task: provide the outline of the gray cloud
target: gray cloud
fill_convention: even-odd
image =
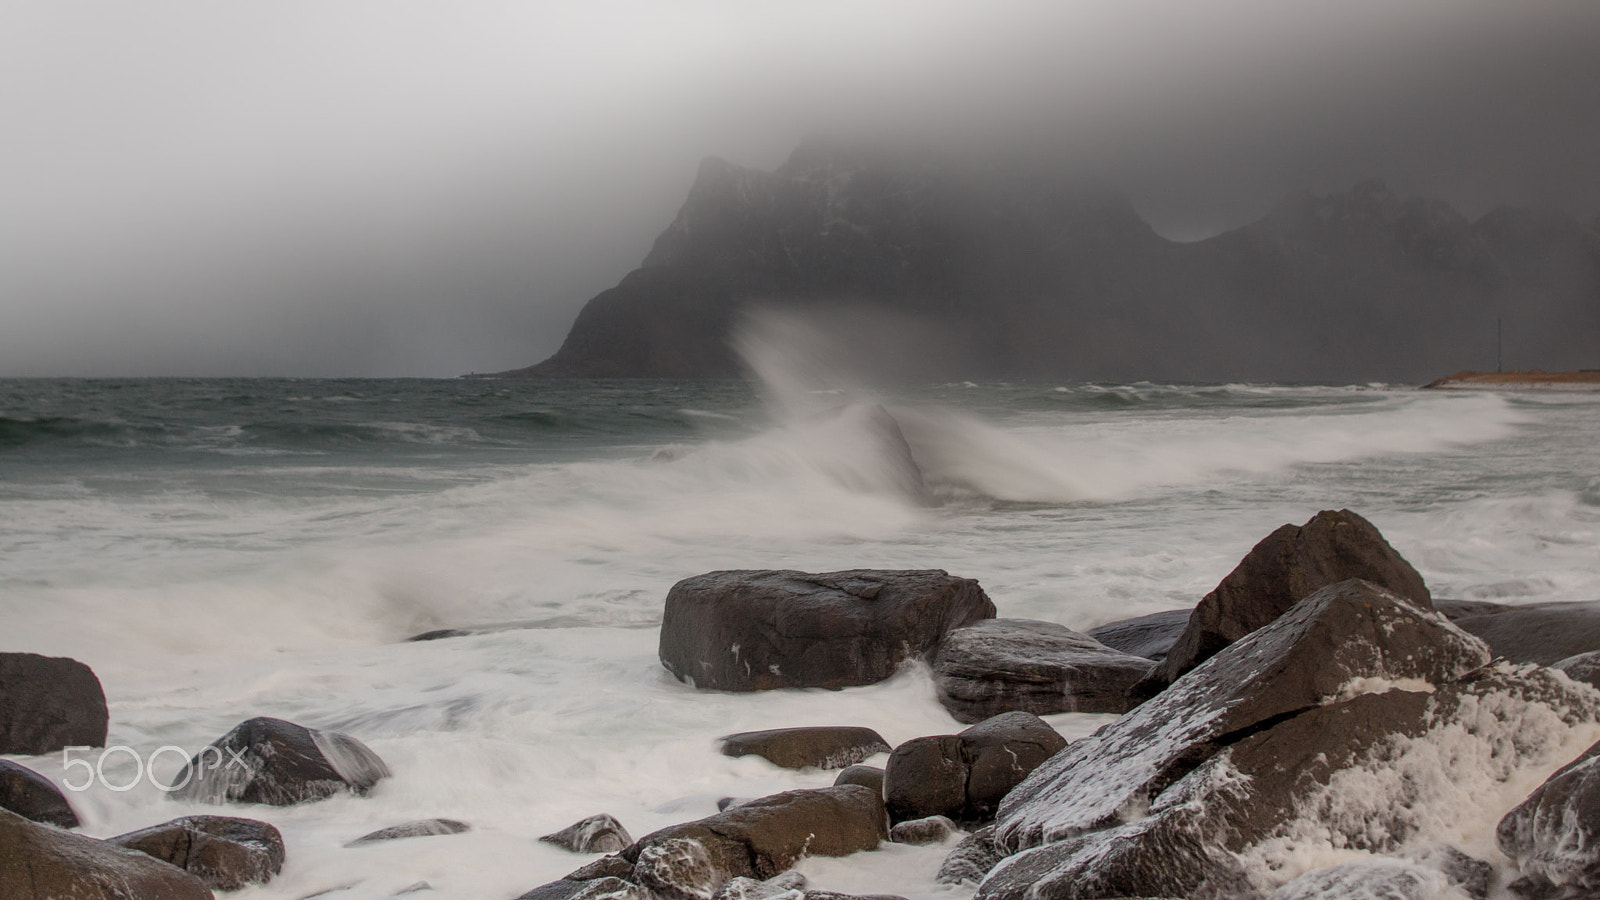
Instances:
[[[1589,217],[1600,211],[1600,53],[1600,4],[1575,0],[1358,0],[1333,5],[1272,2],[932,2],[448,4],[362,0],[260,4],[109,0],[81,4],[11,3],[0,9],[0,108],[7,110],[0,180],[0,374],[160,374],[443,375],[524,365],[554,350],[581,303],[633,267],[674,213],[703,154],[769,168],[810,132],[861,135],[929,148],[1035,155],[1123,188],[1166,234],[1193,237],[1247,221],[1289,189],[1336,189],[1373,175],[1406,192],[1448,196],[1472,214],[1504,201],[1559,206]]]

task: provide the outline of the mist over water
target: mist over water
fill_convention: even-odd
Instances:
[[[584,861],[533,840],[595,812],[614,813],[635,835],[714,812],[716,799],[831,783],[830,773],[793,773],[716,754],[714,738],[732,731],[789,725],[862,724],[894,742],[960,728],[937,704],[928,671],[914,666],[878,687],[749,695],[699,693],[667,677],[654,655],[662,600],[675,580],[717,568],[935,567],[979,580],[1005,616],[1045,619],[1077,628],[1194,603],[1272,528],[1342,506],[1366,515],[1423,574],[1436,595],[1519,602],[1600,598],[1600,481],[1583,465],[1600,433],[1595,396],[1426,393],[1388,385],[866,384],[810,342],[802,322],[754,321],[741,343],[759,387],[719,382],[311,381],[0,381],[0,649],[76,656],[96,669],[111,701],[111,741],[148,753],[166,744],[192,751],[256,714],[349,731],[373,747],[396,773],[368,798],[341,797],[292,809],[238,808],[285,830],[290,864],[276,881],[237,896],[285,899],[351,883],[342,896],[379,898],[424,879],[443,897],[512,897]],[[893,847],[876,854],[802,864],[819,888],[926,898],[964,896],[930,880],[946,848]],[[71,796],[91,835],[108,835],[211,809],[166,801],[147,781],[124,793],[98,788]],[[341,844],[374,829],[432,815],[472,822],[472,833],[345,850]],[[879,406],[897,422],[926,486],[921,496],[907,492],[899,446],[885,439]],[[512,627],[421,644],[401,640],[434,627]],[[1064,715],[1051,720],[1069,736],[1093,730],[1105,717]],[[22,759],[60,782],[61,758]],[[124,756],[106,767],[118,783],[135,775]],[[156,769],[170,779],[179,759],[167,752]]]

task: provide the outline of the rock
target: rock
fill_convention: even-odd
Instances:
[[[1165,611],[1113,622],[1090,629],[1085,633],[1105,645],[1121,652],[1159,662],[1163,660],[1186,627],[1193,609],[1182,609]]]
[[[0,754],[39,755],[55,752],[70,746],[104,746],[108,727],[108,712],[104,693],[99,681],[87,665],[69,658],[45,657],[36,653],[0,653]]]
[[[981,883],[973,900],[1039,900],[1179,897],[1188,900],[1245,900],[1258,897],[1237,858],[1203,840],[1197,830],[1170,817],[1151,817],[1110,829],[1092,832],[1034,848],[1003,858]]]
[[[1045,761],[1000,804],[997,845],[1016,851],[1114,825],[1232,741],[1283,718],[1317,708],[1373,681],[1449,683],[1489,662],[1487,647],[1434,614],[1367,582],[1352,579],[1315,592],[1278,619],[1234,643],[1145,704]]]
[[[853,570],[819,574],[790,571],[718,571],[682,580],[669,591],[662,621],[659,654],[663,665],[676,677],[703,689],[742,691],[803,687],[839,688],[876,683],[890,676],[906,660],[926,652],[953,629],[993,616],[996,608],[974,580],[953,577],[940,570]]]
[[[377,782],[391,774],[381,759],[361,742],[343,733],[320,731],[275,718],[260,717],[243,722],[192,759],[172,782],[180,786],[167,795],[176,799],[208,803],[232,801],[283,806],[325,798],[345,790],[364,796]]]
[[[888,822],[880,795],[856,784],[817,789],[791,791],[755,800],[698,821],[668,827],[644,837],[622,852],[623,858],[636,862],[634,881],[660,891],[666,877],[663,873],[684,872],[670,890],[694,894],[703,883],[710,883],[708,897],[730,879],[741,876],[760,880],[771,878],[791,868],[802,856],[841,856],[875,848],[888,838]],[[650,852],[644,872],[638,867],[648,849],[672,842],[668,849]],[[689,848],[678,841],[697,843],[698,849]],[[710,873],[703,882],[699,876],[704,870]],[[709,869],[701,867],[702,853]]]
[[[1494,875],[1494,866],[1488,862],[1471,856],[1448,844],[1436,844],[1410,858],[1416,862],[1439,871],[1454,885],[1473,900],[1487,900]]]
[[[1015,619],[991,619],[952,630],[930,655],[940,701],[959,722],[974,723],[1007,711],[1019,710],[1041,715],[1070,712],[1121,713],[1129,709],[1128,690],[1150,674],[1152,661],[1117,651],[1088,636],[1054,623]]]
[[[696,839],[679,837],[660,840],[641,847],[632,873],[638,883],[671,900],[710,900],[728,878],[714,862],[702,843]]]
[[[539,837],[540,841],[554,844],[572,852],[581,853],[617,853],[634,842],[622,824],[608,814],[598,814],[584,819],[557,832]]]
[[[760,881],[742,876],[731,879],[715,893],[714,900],[802,900],[805,894],[806,878],[797,872],[789,871],[765,881]]]
[[[467,823],[451,819],[436,818],[408,822],[371,832],[346,843],[344,847],[349,848],[377,842],[414,837],[456,834],[469,831],[471,827]]]
[[[394,896],[399,896],[414,893],[433,890],[432,885],[426,881],[418,881],[395,892]]]
[[[612,854],[595,860],[563,877],[568,880],[582,881],[608,877],[628,878],[632,875],[633,863],[616,854]]]
[[[716,804],[719,812],[740,806],[750,802],[755,798],[722,797],[718,799]]]
[[[49,779],[19,764],[6,760],[0,760],[0,807],[33,821],[65,828],[76,828],[79,824],[79,820],[66,798]]]
[[[1550,665],[1574,656],[1600,650],[1600,602],[1558,602],[1508,606],[1485,603],[1468,604],[1457,601],[1450,616],[1458,627],[1483,639],[1495,655],[1511,661]]]
[[[880,894],[864,895],[851,895],[826,891],[812,891],[808,890],[803,893],[803,900],[908,900],[900,895],[884,895]]]
[[[758,755],[782,768],[799,769],[810,767],[832,769],[847,767],[879,753],[888,752],[891,748],[877,732],[869,728],[848,726],[823,726],[790,728],[738,733],[722,738],[722,754],[732,757]]]
[[[614,877],[601,877],[596,879],[576,880],[565,878],[538,886],[518,896],[517,900],[572,900],[597,886],[602,890],[606,888],[630,884],[623,879]]]
[[[281,871],[286,855],[284,841],[277,828],[268,823],[246,818],[211,816],[189,816],[108,839],[108,843],[144,853],[191,873],[214,890],[233,891],[250,884],[265,884]]]
[[[1397,860],[1374,859],[1350,862],[1308,872],[1276,890],[1270,896],[1270,900],[1469,900],[1469,896],[1440,872]]]
[[[1350,579],[1365,579],[1425,609],[1431,609],[1430,595],[1420,575],[1386,541],[1374,526],[1350,510],[1320,512],[1303,526],[1284,525],[1257,544],[1222,582],[1201,600],[1156,675],[1168,684],[1233,642],[1278,618],[1298,601],[1327,586]]]
[[[981,882],[1004,856],[993,842],[994,826],[987,826],[973,832],[963,839],[945,858],[936,875],[936,883],[950,885]]]
[[[1600,742],[1556,772],[1500,821],[1496,833],[1497,846],[1531,879],[1565,887],[1573,886],[1600,891],[1600,793]]]
[[[892,821],[899,822],[934,816],[948,816],[960,822],[979,822],[991,819],[999,801],[1041,763],[1067,744],[1063,738],[1035,715],[1021,711],[999,714],[956,735],[922,737],[907,741],[893,751],[885,768],[884,787],[885,803]]]
[[[925,818],[900,822],[891,827],[889,834],[890,842],[914,845],[923,845],[943,842],[958,831],[956,824],[946,816],[932,816]]]
[[[1600,650],[1574,655],[1550,664],[1550,668],[1561,671],[1570,678],[1600,688]]]
[[[138,851],[131,850],[31,821],[7,810],[0,810],[0,896],[8,900],[209,900],[214,900],[212,892],[196,876]]]
[[[616,877],[607,877],[582,883],[580,890],[569,895],[570,900],[658,900],[658,895],[644,887]]]
[[[884,769],[877,767],[859,764],[846,767],[840,771],[834,782],[835,786],[849,784],[861,785],[870,789],[882,796],[883,789]]]

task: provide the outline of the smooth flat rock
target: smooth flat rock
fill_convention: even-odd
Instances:
[[[181,786],[167,795],[176,799],[206,803],[241,802],[284,806],[326,798],[345,790],[362,796],[390,772],[381,759],[361,742],[343,733],[315,730],[280,719],[260,717],[243,722],[193,758],[172,782]]]
[[[959,722],[974,723],[1014,709],[1042,716],[1068,712],[1121,713],[1130,708],[1127,691],[1150,673],[1152,661],[1117,651],[1084,634],[1054,623],[1016,619],[989,619],[951,631],[930,656],[940,701]]]
[[[782,768],[797,769],[812,767],[822,769],[838,769],[854,765],[876,754],[888,752],[891,746],[873,729],[855,726],[810,726],[737,733],[721,738],[721,753],[731,757],[754,755],[759,756]]]
[[[995,615],[995,607],[974,580],[954,577],[941,570],[855,570],[816,574],[793,571],[737,570],[706,573],[676,583],[667,596],[661,629],[659,654],[663,666],[678,679],[703,689],[742,691],[808,687],[839,688],[877,683],[891,676],[902,663],[931,649],[951,630]]]
[[[109,720],[104,692],[98,679],[87,665],[69,658],[46,657],[36,653],[0,653],[0,754],[39,755],[55,752],[69,746],[104,746]]]

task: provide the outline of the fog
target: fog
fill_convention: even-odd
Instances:
[[[0,1],[0,375],[446,375],[522,367],[554,352],[581,304],[637,265],[680,204],[703,155],[771,169],[805,136],[821,134],[982,156],[1021,154],[1125,191],[1157,229],[1173,239],[1196,239],[1252,220],[1289,190],[1339,190],[1364,177],[1382,177],[1400,193],[1446,197],[1472,216],[1503,202],[1555,206],[1592,220],[1600,201],[1600,5],[1586,0],[1359,0],[1319,5],[1258,0],[1090,2],[597,2],[577,4],[331,0],[261,4],[156,1],[67,3]]]

